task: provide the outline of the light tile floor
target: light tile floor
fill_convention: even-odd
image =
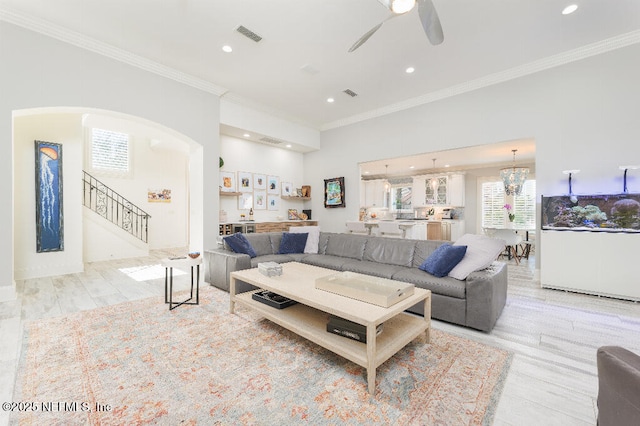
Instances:
[[[534,278],[534,257],[517,264],[508,262],[509,288],[507,304],[493,331],[485,333],[433,320],[433,327],[454,334],[513,351],[515,355],[495,417],[496,425],[595,425],[597,414],[597,390],[596,349],[602,345],[622,345],[640,354],[640,307],[638,303],[544,289]],[[28,321],[164,294],[164,268],[160,267],[160,259],[185,250],[154,251],[149,257],[86,264],[84,273],[21,281],[17,283],[18,300],[0,303],[0,402],[11,401],[24,325]],[[186,274],[174,277],[176,288],[188,288],[190,277]],[[7,414],[0,411],[0,425],[8,422]]]

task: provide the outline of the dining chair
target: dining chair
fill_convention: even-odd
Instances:
[[[516,264],[519,264],[520,258],[517,251],[517,247],[522,241],[522,236],[518,234],[513,230],[509,229],[495,229],[491,236],[492,238],[504,240],[505,244],[505,251],[509,258],[514,257]]]

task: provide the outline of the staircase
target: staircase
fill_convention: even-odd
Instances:
[[[148,244],[148,223],[151,216],[143,210],[131,202],[85,171],[83,171],[83,205],[143,242]]]

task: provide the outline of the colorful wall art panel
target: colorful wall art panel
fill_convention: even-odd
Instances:
[[[36,238],[37,252],[63,251],[64,247],[63,228],[63,208],[62,203],[63,199],[62,172],[62,144],[39,141],[35,141],[35,154],[36,162],[35,167],[36,189]]]

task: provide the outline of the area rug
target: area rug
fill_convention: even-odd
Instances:
[[[240,307],[235,315],[229,313],[229,295],[214,288],[201,288],[200,306],[182,306],[170,312],[161,298],[145,299],[30,323],[26,327],[13,401],[32,404],[14,412],[11,424],[40,425],[202,424],[313,425],[364,424],[369,425],[469,425],[490,424],[510,365],[511,353],[433,329],[430,343],[418,338],[377,369],[376,394],[369,396],[364,369]]]

